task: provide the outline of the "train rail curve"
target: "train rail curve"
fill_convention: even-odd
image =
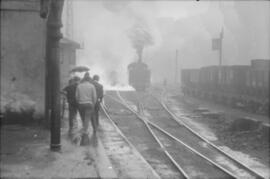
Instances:
[[[126,98],[127,104],[137,104],[132,106],[136,108],[141,108],[138,110],[142,115],[147,116],[149,124],[163,130],[180,142],[182,142],[192,149],[204,158],[214,165],[215,165],[227,173],[236,178],[264,178],[255,172],[254,171],[238,161],[233,159],[229,156],[223,151],[219,150],[218,147],[206,140],[201,136],[191,129],[185,124],[174,116],[174,115],[167,107],[161,99],[161,101],[151,95],[147,94],[142,95],[138,97],[138,94],[134,93],[126,93],[120,92],[123,94],[118,93],[118,97],[125,96],[121,98]],[[140,102],[137,101],[140,100]]]
[[[118,174],[118,178],[147,178],[160,179],[160,177],[155,171],[148,163],[140,154],[132,144],[125,136],[113,121],[108,113],[107,114],[108,109],[101,103],[101,108],[103,112],[103,116],[99,119],[103,122],[99,124],[103,126],[98,129],[103,131],[98,134],[102,135],[101,139],[103,140],[103,144],[108,149],[107,154],[109,155],[114,167]]]
[[[120,95],[118,95],[119,99],[115,99],[115,96],[110,98],[128,108],[135,114],[136,114],[138,119],[145,123],[145,125],[148,129],[152,135],[159,144],[161,148],[167,155],[176,166],[178,166],[178,170],[185,174],[185,178],[239,178],[234,174],[230,172],[230,171],[214,162],[191,147],[184,142],[178,139],[165,130],[163,129],[140,114],[136,113],[133,106],[131,107],[132,104],[126,102]],[[136,105],[142,107],[144,105]],[[128,125],[132,126],[131,124]],[[251,178],[253,177],[248,177]]]
[[[161,149],[159,145],[155,140],[151,133],[142,121],[138,119],[135,115],[126,108],[123,108],[123,105],[118,101],[108,97],[109,96],[105,96],[105,108],[106,112],[110,117],[115,124],[122,132],[126,137],[137,149],[145,159],[152,167],[161,178],[186,178],[171,161],[167,156],[165,152]],[[137,132],[139,128],[139,133]]]
[[[165,102],[165,90],[162,95],[160,100],[157,101],[163,106],[163,107],[170,115],[179,125],[183,125],[184,127],[195,135],[200,138],[207,143],[207,144],[226,156],[227,158],[231,159],[231,161],[235,162],[235,164],[247,171],[252,175],[256,177],[257,178],[265,178],[264,176],[255,171],[254,170],[232,156],[224,151],[201,135],[197,132],[191,128],[182,120],[177,117],[173,113],[168,107]],[[155,98],[157,98],[156,96]]]

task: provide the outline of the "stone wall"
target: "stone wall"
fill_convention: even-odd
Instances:
[[[17,112],[23,112],[29,109],[34,110],[34,117],[42,117],[44,113],[45,79],[45,53],[46,31],[46,21],[39,16],[39,12],[40,4],[38,0],[2,0],[1,5],[1,111],[3,112],[9,108]]]

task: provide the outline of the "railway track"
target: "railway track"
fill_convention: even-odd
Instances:
[[[147,123],[153,128],[157,129],[168,136],[170,135],[176,141],[178,141],[178,145],[180,143],[199,155],[213,165],[235,178],[264,178],[255,172],[254,171],[238,161],[235,160],[224,152],[218,149],[218,148],[198,134],[183,123],[178,120],[169,110],[164,103],[158,100],[150,95],[141,94],[141,96],[136,96],[136,93],[130,94],[132,93],[122,93],[122,97],[118,92],[118,97],[122,98],[123,101],[128,101],[124,99],[125,97],[129,102],[125,103],[132,104],[136,104],[136,107],[132,106],[134,111],[135,108],[139,111],[142,116],[147,116]],[[140,104],[137,100],[141,100]],[[155,133],[160,136],[157,132]],[[138,108],[143,108],[139,110]]]
[[[102,127],[99,129],[103,131],[98,134],[102,135],[101,139],[103,140],[103,143],[107,149],[107,154],[109,155],[115,169],[119,178],[147,178],[160,179],[159,175],[155,171],[148,163],[140,154],[136,149],[133,144],[129,142],[129,141],[113,121],[110,116],[107,112],[108,111],[105,106],[101,103],[101,108],[104,113],[100,117]]]
[[[136,115],[137,123],[139,120],[145,125],[140,126],[140,130],[144,126],[144,129],[148,131],[148,135],[142,135],[143,138],[147,138],[153,141],[153,137],[158,145],[156,145],[160,151],[163,151],[163,159],[167,156],[170,161],[170,164],[173,164],[178,171],[182,176],[166,177],[169,178],[237,178],[237,176],[232,173],[221,166],[210,160],[206,157],[198,152],[188,145],[175,137],[154,123],[145,118],[140,114],[136,113],[135,109],[136,107],[130,103],[126,105],[126,101],[119,95],[117,100],[114,94],[108,94],[106,99],[110,99],[112,101],[116,102],[123,107],[124,106],[134,113]],[[130,120],[127,122],[129,127],[127,128],[134,128],[132,123],[136,120],[133,120],[130,124]],[[138,146],[138,150],[140,150],[140,145],[135,144]],[[128,131],[125,135],[131,135]],[[142,103],[141,105],[135,105],[138,106],[143,107]],[[164,175],[160,177],[165,178]],[[135,126],[136,129],[139,126]],[[141,112],[145,110],[142,109]],[[149,138],[149,133],[151,135]],[[164,156],[165,152],[166,156]]]
[[[161,178],[186,178],[171,161],[166,154],[155,140],[151,133],[148,129],[143,121],[138,119],[136,115],[129,110],[128,108],[124,108],[123,104],[121,104],[119,100],[115,99],[105,96],[104,100],[105,102],[105,110],[115,124],[122,132],[126,137],[136,148]]]

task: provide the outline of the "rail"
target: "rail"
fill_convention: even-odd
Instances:
[[[152,96],[156,98],[157,100],[170,115],[178,124],[185,127],[186,128],[201,139],[208,144],[223,154],[229,158],[233,161],[237,163],[247,170],[248,171],[254,175],[258,177],[256,178],[264,179],[265,177],[253,170],[249,167],[244,164],[238,160],[236,159],[232,156],[224,151],[201,135],[188,126],[185,122],[177,117],[174,113],[170,111],[168,107],[165,103],[164,101],[165,96],[165,92],[163,92],[161,99],[159,99],[156,97],[152,95]],[[188,119],[190,118],[184,117]]]
[[[130,144],[131,148],[135,149],[135,147],[126,137],[118,127],[113,121],[107,111],[108,111],[108,110],[104,103],[104,99],[102,103],[101,102],[101,107],[105,115],[109,120],[112,125],[113,125],[116,130],[123,138],[128,144],[129,146]],[[150,168],[152,172],[155,177],[160,179],[160,177],[153,168],[149,165]],[[149,163],[140,155],[139,154],[140,159],[146,163]]]
[[[147,128],[160,146],[167,156],[179,171],[183,174],[185,178],[189,179],[189,176],[187,174],[182,168],[173,158],[169,153],[164,146],[160,141],[156,135],[154,133],[150,127],[148,123],[148,120],[143,117],[130,107],[122,97],[118,91],[117,90],[117,94],[120,99],[123,102],[121,102],[117,100],[119,102],[124,106],[134,113],[139,119],[143,121]]]
[[[183,145],[191,151],[193,152],[202,158],[206,160],[216,167],[218,168],[227,174],[233,177],[233,178],[237,178],[238,177],[223,167],[213,161],[202,154],[201,154],[193,148],[188,145],[179,139],[175,137],[169,133],[165,130],[160,127],[156,124],[150,121],[136,112],[136,111],[132,109],[126,101],[120,94],[118,90],[117,93],[117,94],[119,98],[122,102],[122,104],[136,115],[139,119],[143,120],[146,125],[149,126],[149,124],[157,129],[177,142],[181,143]],[[159,139],[158,138],[155,134],[153,134],[159,143],[160,143]],[[173,159],[171,155],[168,153],[170,157],[171,158]],[[151,128],[149,130],[153,131],[151,129]],[[180,166],[181,170],[183,170]],[[116,101],[120,102],[119,100]],[[176,162],[175,160],[172,161]],[[153,133],[152,131],[151,133]],[[163,146],[162,148],[164,148]]]

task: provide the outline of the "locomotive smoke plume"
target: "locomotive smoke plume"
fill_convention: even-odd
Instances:
[[[269,9],[270,5],[269,1],[248,2],[244,1],[204,1],[200,2],[176,1],[109,1],[105,0],[99,1],[78,0],[73,2],[74,8],[74,39],[75,41],[84,43],[84,48],[77,53],[77,65],[86,65],[90,67],[90,74],[100,74],[102,84],[111,84],[111,72],[116,70],[119,84],[127,84],[127,66],[136,59],[142,60],[142,56],[147,60],[147,64],[151,70],[151,78],[152,82],[159,82],[165,78],[170,82],[174,82],[175,70],[175,51],[178,50],[178,64],[180,69],[189,68],[197,68],[209,65],[217,65],[219,57],[217,51],[213,51],[211,47],[212,39],[218,37],[222,27],[224,28],[223,51],[223,65],[246,64],[250,64],[250,60],[260,58],[265,59],[269,59]]]
[[[146,26],[141,24],[135,24],[131,30],[130,28],[128,35],[131,41],[133,46],[135,49],[137,53],[139,62],[143,61],[142,60],[142,55],[144,47],[151,45],[155,44],[154,43],[152,35],[148,31]]]
[[[116,86],[119,85],[123,86],[128,84],[127,66],[135,59],[141,58],[142,52],[145,47],[153,44],[153,38],[157,42],[156,33],[151,23],[149,23],[153,18],[152,12],[147,9],[142,2],[106,1],[74,1],[74,41],[83,42],[85,48],[77,51],[77,65],[85,65],[90,67],[90,75],[98,74],[102,83],[106,86],[111,86],[116,83],[112,80],[111,72],[115,71],[114,75],[117,80]],[[148,51],[145,55],[147,56]]]

